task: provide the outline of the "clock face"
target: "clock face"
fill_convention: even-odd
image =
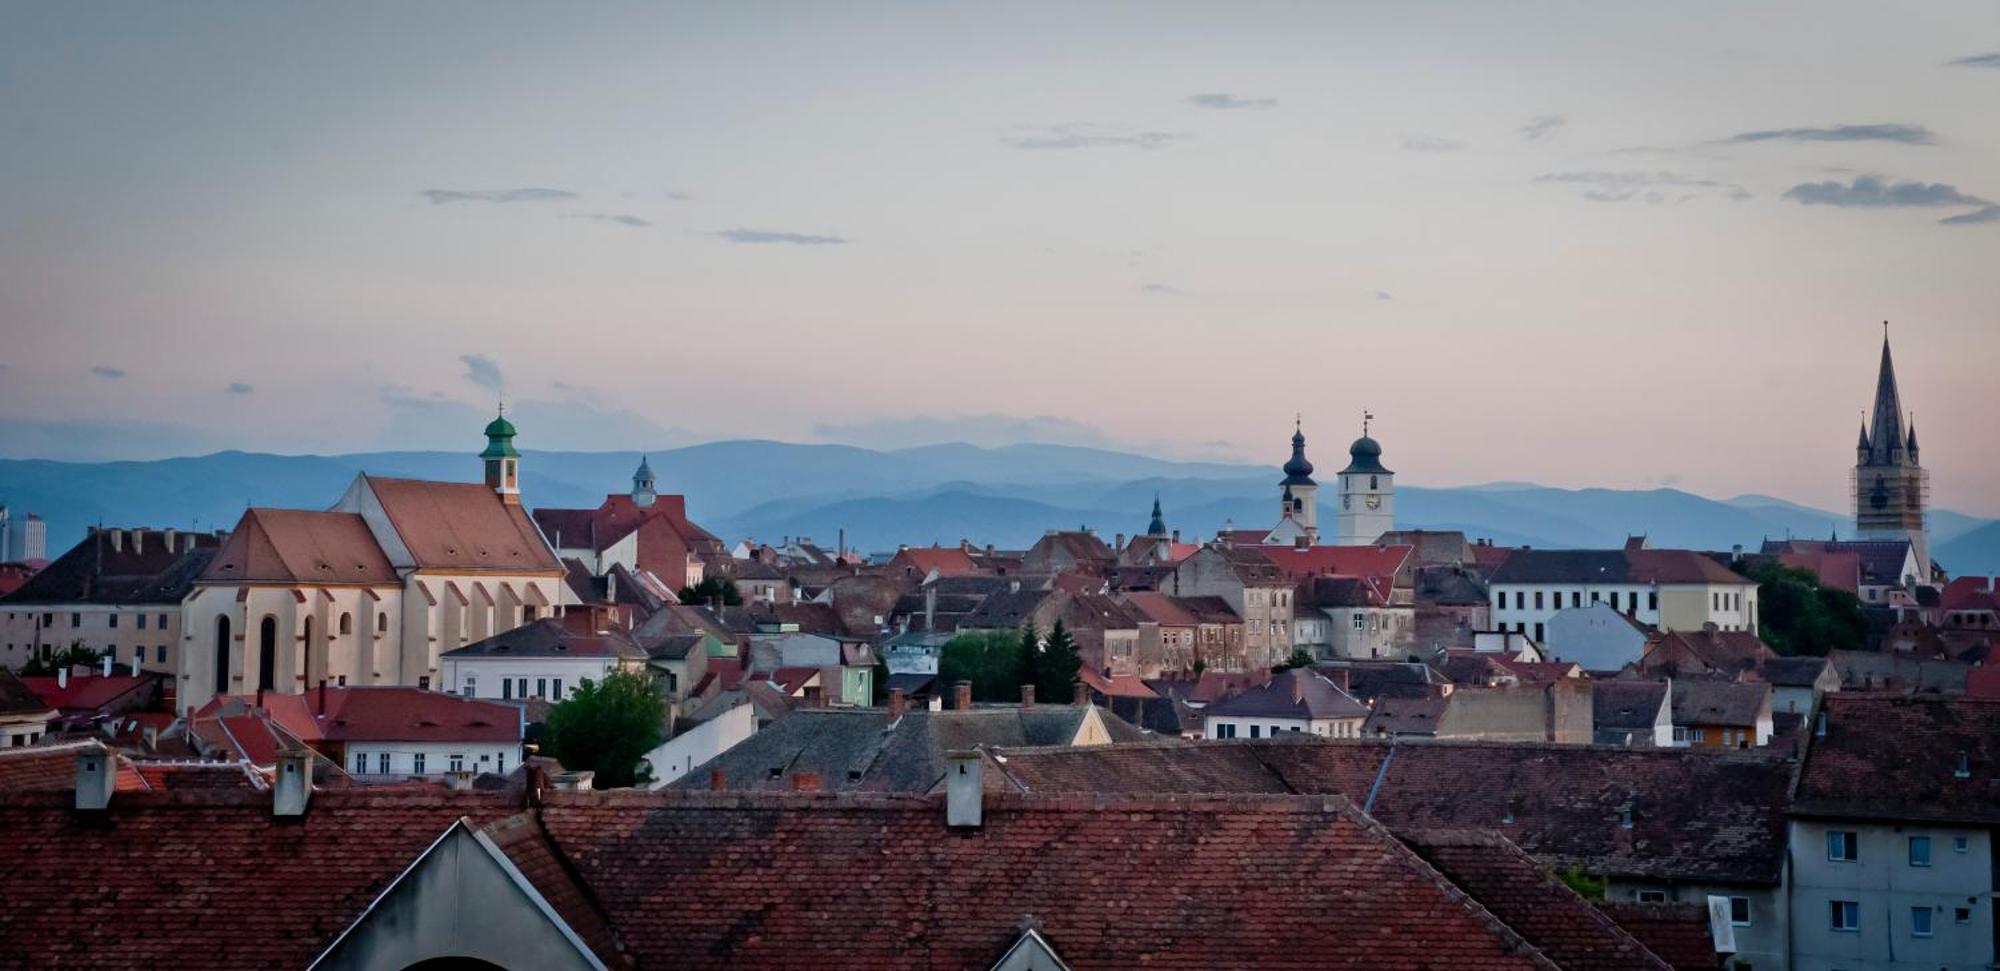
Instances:
[[[1368,509],[1373,510],[1379,510],[1382,500],[1379,495],[1371,495],[1366,497],[1365,502]]]

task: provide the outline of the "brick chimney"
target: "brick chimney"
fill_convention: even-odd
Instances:
[[[983,807],[982,762],[978,751],[956,750],[947,753],[946,804],[948,827],[979,828],[983,821]]]
[[[293,748],[279,753],[276,762],[272,810],[274,817],[295,818],[305,814],[312,790],[311,775],[311,753],[306,749]]]
[[[115,788],[115,763],[109,750],[100,745],[92,744],[79,751],[76,763],[75,808],[82,811],[106,810]]]
[[[793,791],[802,792],[819,792],[823,790],[822,778],[818,772],[802,771],[793,774],[791,780],[791,787]]]
[[[713,791],[721,791],[727,789],[727,780],[725,770],[719,766],[711,769],[709,776],[709,788]]]
[[[954,686],[953,705],[954,710],[970,710],[972,706],[972,681],[958,681]]]
[[[908,698],[904,688],[894,688],[889,691],[888,702],[888,715],[891,721],[899,720],[907,712]]]
[[[1077,706],[1086,706],[1091,704],[1091,688],[1085,683],[1079,680],[1073,687],[1073,704]]]
[[[1020,703],[1022,708],[1033,708],[1035,701],[1035,686],[1032,684],[1023,684],[1020,689]]]

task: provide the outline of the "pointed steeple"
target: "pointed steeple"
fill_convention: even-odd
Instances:
[[[1158,495],[1156,494],[1152,507],[1150,520],[1147,535],[1152,536],[1167,536],[1167,529],[1163,519],[1163,514]]]
[[[632,497],[634,504],[642,508],[650,507],[656,499],[655,477],[645,456],[642,455],[642,460],[634,474]]]
[[[1913,412],[1909,418],[1909,428],[1905,448],[1911,465],[1919,464],[1918,459],[1919,448]]]
[[[1883,341],[1869,438],[1872,444],[1872,457],[1875,464],[1900,464],[1905,441],[1902,425],[1902,412],[1885,320]]]

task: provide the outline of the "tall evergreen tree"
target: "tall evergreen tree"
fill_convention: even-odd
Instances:
[[[1072,697],[1081,664],[1076,642],[1059,618],[1045,640],[1040,651],[1033,655],[1033,678],[1038,698],[1045,698],[1053,702],[1065,701]]]
[[[1043,697],[1047,701],[1056,701],[1060,700],[1042,696],[1038,676],[1041,637],[1031,617],[1021,628],[1019,634],[1019,676],[1016,683],[1023,685],[1032,684],[1036,685],[1038,697]]]

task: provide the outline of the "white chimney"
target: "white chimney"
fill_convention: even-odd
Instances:
[[[101,660],[101,676],[106,677],[110,677],[113,669],[113,655],[108,651]]]
[[[294,748],[278,753],[273,786],[273,817],[299,817],[304,815],[311,795],[311,752]]]
[[[132,552],[138,554],[143,552],[143,538],[146,531],[142,528],[131,530]]]
[[[101,745],[93,744],[78,751],[75,792],[75,808],[79,810],[103,810],[107,808],[115,787],[115,766],[110,752]]]
[[[178,532],[175,528],[165,528],[162,535],[164,550],[170,554],[176,552]]]
[[[959,750],[947,753],[946,806],[948,827],[976,828],[981,826],[983,812],[982,761],[978,751]]]
[[[122,552],[125,530],[121,528],[113,528],[108,530],[109,544],[111,551],[116,552]]]
[[[58,669],[56,673],[59,689],[66,689],[68,685],[70,666],[66,664]]]

